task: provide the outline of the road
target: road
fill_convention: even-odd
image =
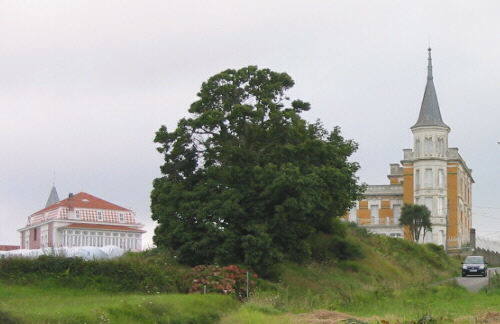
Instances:
[[[488,285],[489,279],[491,276],[495,275],[500,272],[500,268],[489,268],[488,271],[488,276],[486,277],[457,277],[456,280],[458,284],[462,286],[468,290],[472,292],[477,292]]]

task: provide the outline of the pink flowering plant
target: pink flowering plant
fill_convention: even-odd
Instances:
[[[223,267],[214,265],[198,265],[192,269],[192,284],[189,293],[216,293],[235,296],[241,300],[246,298],[247,280],[247,270],[241,268],[235,265],[231,265]],[[248,279],[248,286],[250,292],[256,285],[257,274],[249,274]]]

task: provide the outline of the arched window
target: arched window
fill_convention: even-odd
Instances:
[[[445,180],[444,177],[444,171],[443,169],[439,169],[438,172],[438,187],[442,189],[442,188],[446,187],[444,185]]]
[[[433,144],[432,137],[427,137],[425,138],[424,147],[424,153],[427,155],[429,155],[433,153]]]
[[[440,137],[439,137],[437,141],[437,149],[438,155],[443,156],[445,155],[444,142],[444,138]]]
[[[415,186],[417,190],[420,189],[420,170],[418,169],[416,170],[415,171]]]
[[[425,168],[424,179],[424,184],[425,188],[431,188],[434,186],[433,179],[433,170],[430,168],[426,169]]]

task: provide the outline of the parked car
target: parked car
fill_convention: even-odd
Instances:
[[[483,256],[469,256],[465,258],[465,259],[462,263],[462,277],[466,277],[468,275],[480,275],[484,277],[486,277],[488,272],[488,265]]]

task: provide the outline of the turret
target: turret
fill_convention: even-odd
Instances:
[[[411,128],[414,138],[414,155],[416,159],[425,158],[446,158],[448,143],[448,135],[450,128],[444,123],[442,119],[433,79],[431,49],[429,47],[428,54],[427,81],[424,94],[418,119],[416,123]]]
[[[433,80],[431,49],[429,47],[428,52],[427,81],[419,115],[417,122],[411,128],[414,138],[413,166],[414,174],[414,203],[427,206],[431,213],[432,231],[425,234],[424,242],[433,242],[441,245],[445,242],[447,218],[447,176],[448,135],[451,129],[443,121],[441,115]]]
[[[60,201],[59,200],[59,199],[57,191],[55,185],[53,185],[47,201],[45,207],[48,207]]]

